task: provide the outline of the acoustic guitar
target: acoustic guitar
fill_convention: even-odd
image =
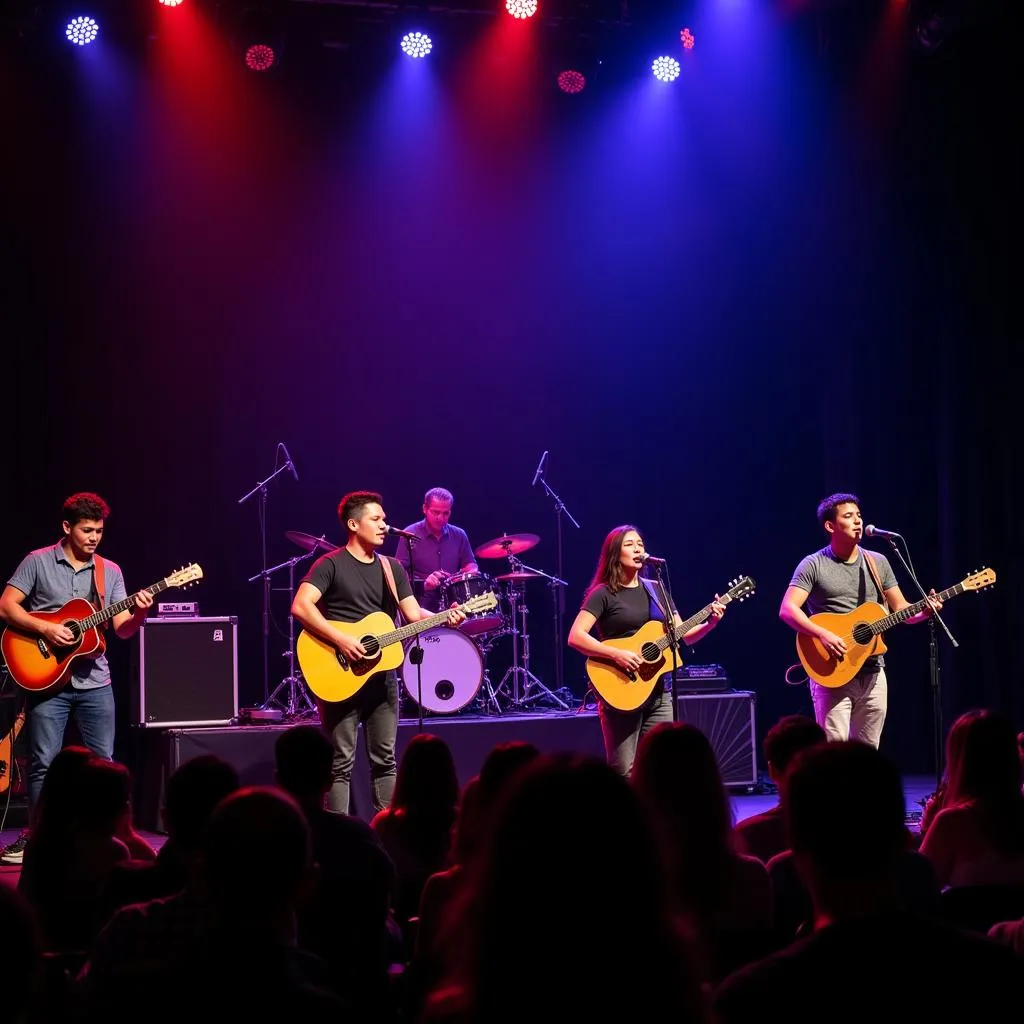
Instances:
[[[631,636],[603,641],[613,647],[638,654],[644,660],[635,673],[626,673],[609,660],[592,657],[587,659],[585,669],[594,689],[607,704],[620,711],[633,711],[640,707],[652,693],[658,678],[671,668],[666,652],[672,643],[681,639],[689,630],[711,617],[713,601],[675,628],[671,635],[662,620],[650,620]],[[753,594],[756,585],[753,577],[745,576],[732,582],[728,591],[717,600],[723,604],[743,600]]]
[[[0,649],[11,677],[24,690],[35,693],[53,690],[66,683],[78,658],[95,658],[105,653],[106,641],[100,628],[102,624],[132,607],[137,595],[132,595],[98,610],[87,599],[77,598],[69,601],[60,610],[47,612],[35,611],[30,613],[36,618],[66,626],[75,637],[73,644],[62,646],[52,644],[38,634],[7,625],[0,637]],[[194,562],[143,590],[153,595],[172,587],[184,587],[202,578],[203,570]]]
[[[305,630],[301,632],[296,642],[296,653],[304,679],[314,695],[327,702],[337,702],[355,696],[371,675],[397,668],[403,663],[405,655],[403,642],[425,631],[441,625],[446,621],[451,609],[446,609],[425,619],[396,628],[394,621],[384,612],[375,612],[354,623],[331,620],[332,626],[361,643],[367,653],[365,657],[352,661],[342,656],[334,645]],[[472,597],[456,608],[468,615],[490,610],[497,606],[498,598],[492,591]]]
[[[820,613],[810,616],[810,621],[841,637],[847,644],[846,654],[840,659],[833,656],[816,637],[801,633],[796,635],[796,646],[799,659],[809,677],[824,687],[835,688],[843,686],[855,677],[869,657],[884,653],[887,649],[881,635],[891,627],[912,617],[924,609],[928,602],[923,599],[897,612],[887,613],[884,606],[875,602],[865,602],[852,611],[841,613]],[[984,568],[935,596],[944,603],[966,591],[978,591],[992,585],[997,577],[993,570]]]
[[[26,714],[23,709],[18,712],[11,729],[7,735],[0,739],[0,794],[4,794],[9,789],[14,771],[14,745],[26,721]]]

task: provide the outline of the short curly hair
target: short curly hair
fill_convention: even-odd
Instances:
[[[846,492],[840,492],[828,496],[821,501],[817,508],[817,517],[822,528],[828,521],[835,521],[838,506],[847,503],[853,503],[860,507],[860,500],[857,495]]]
[[[104,521],[110,516],[110,506],[98,495],[91,492],[79,492],[68,497],[63,504],[62,515],[62,520],[72,526],[83,521]]]

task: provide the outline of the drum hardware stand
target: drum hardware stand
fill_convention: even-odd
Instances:
[[[288,650],[282,654],[288,659],[288,674],[260,706],[258,710],[265,711],[275,708],[281,710],[286,719],[296,719],[318,714],[318,710],[308,691],[300,674],[296,673],[295,637],[294,618],[289,607],[288,624]],[[251,578],[249,583],[263,575],[267,578],[279,569],[288,566],[289,574],[289,601],[294,597],[294,567],[302,561],[316,554],[319,549],[314,550],[281,563]],[[278,704],[278,695],[283,690],[288,691],[282,706]]]
[[[528,611],[525,596],[525,589],[519,590],[514,580],[509,586],[508,595],[511,608],[510,619],[513,625],[513,664],[506,672],[497,689],[500,694],[511,676],[511,703],[518,708],[523,708],[542,694],[553,700],[564,710],[570,709],[560,696],[550,690],[529,670],[530,658],[529,635],[526,622]],[[508,555],[512,572],[528,572],[549,580],[552,586],[565,585],[564,581],[523,564],[518,558]],[[521,636],[522,641],[523,665],[519,664],[519,642]],[[521,621],[517,629],[515,620],[518,612]]]
[[[562,514],[564,513],[571,523],[579,530],[580,525],[566,508],[562,500],[549,485],[545,477],[548,452],[544,452],[533,482],[539,480],[545,491],[555,504],[558,578],[547,577],[552,591],[554,612],[555,662],[555,676],[556,690],[562,692],[564,671],[563,648],[564,589],[567,585],[561,578],[563,571]]]
[[[275,570],[267,570],[267,551],[266,536],[267,484],[285,470],[290,470],[297,480],[297,474],[284,443],[278,443],[274,462],[283,452],[285,461],[274,469],[271,475],[261,481],[251,490],[237,501],[240,506],[256,493],[260,494],[259,515],[263,571],[249,578],[249,582],[262,578],[263,583],[262,626],[263,650],[263,692],[265,701],[269,701],[269,669],[268,656],[270,613],[270,573]]]
[[[497,696],[501,690],[501,685],[495,690],[491,680],[487,661],[494,643],[503,633],[499,631],[493,636],[479,641],[478,645],[483,655],[484,663],[484,670],[482,682],[482,686],[486,694],[484,702],[484,714],[490,714],[489,708],[493,706],[494,711],[499,717],[504,713]]]

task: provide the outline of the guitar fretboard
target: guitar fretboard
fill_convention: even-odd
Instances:
[[[140,591],[120,601],[107,606],[80,621],[80,626],[83,631],[94,627],[118,614],[122,611],[128,610],[135,602]],[[168,588],[169,584],[166,578],[157,583],[142,589],[146,592],[155,595]]]
[[[445,610],[427,618],[395,629],[387,633],[381,634],[376,638],[381,648],[386,647],[394,643],[399,643],[416,635],[421,632],[439,625],[446,621],[450,610]],[[459,606],[460,610],[464,610],[465,606]]]
[[[702,623],[709,618],[712,612],[714,602],[710,602],[706,606],[675,628],[672,634],[667,633],[655,642],[659,650],[664,650],[674,643],[682,639],[689,630]],[[725,605],[734,599],[730,592],[719,598],[719,603]]]
[[[878,620],[871,625],[871,632],[877,635],[897,624],[901,623],[917,614],[924,609],[928,602],[923,599],[896,612],[891,613]],[[937,594],[938,600],[944,603],[953,597],[966,592],[962,582],[957,584]]]

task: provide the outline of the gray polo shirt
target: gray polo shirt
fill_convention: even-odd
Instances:
[[[94,559],[77,571],[65,557],[62,542],[54,545],[32,551],[25,557],[7,582],[27,596],[22,606],[29,612],[57,611],[73,598],[84,598],[94,605],[98,604],[94,584]],[[76,658],[68,684],[80,689],[98,688],[110,684],[110,674],[106,655],[95,658]],[[107,606],[122,600],[127,596],[122,571],[116,563],[104,557],[104,581]]]

